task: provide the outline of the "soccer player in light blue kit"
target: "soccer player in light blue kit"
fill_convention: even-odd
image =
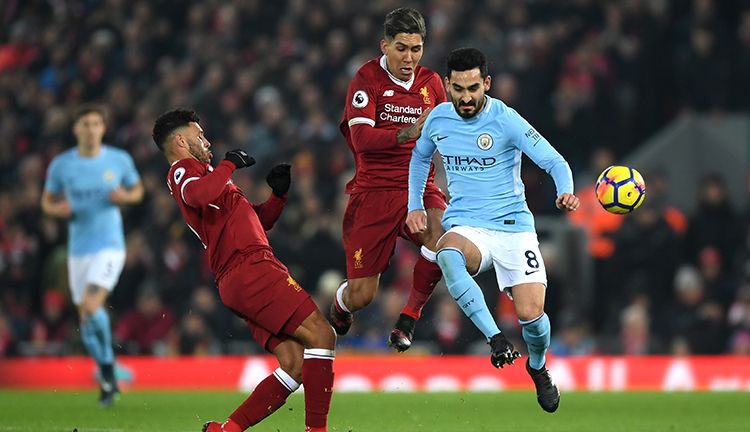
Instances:
[[[539,404],[546,412],[554,412],[558,408],[560,395],[546,368],[546,352],[550,342],[550,322],[544,311],[546,273],[535,230],[533,217],[527,205],[520,173],[522,152],[553,177],[557,190],[556,207],[569,211],[577,210],[580,201],[573,193],[572,173],[566,161],[536,130],[513,109],[485,94],[490,88],[486,59],[480,51],[472,48],[454,50],[448,57],[445,82],[450,101],[439,105],[429,114],[412,154],[410,165],[407,225],[412,232],[422,232],[427,224],[422,198],[432,156],[438,149],[445,167],[451,200],[441,222],[447,233],[437,242],[437,261],[442,270],[449,291],[464,312],[486,337],[491,349],[491,362],[496,368],[511,363],[520,355],[500,331],[473,276],[495,265],[499,288],[512,297],[529,353],[526,368],[535,384]]]
[[[77,146],[62,153],[53,159],[49,167],[41,203],[42,211],[48,215],[69,220],[68,251],[69,284],[73,301],[78,308],[81,334],[84,345],[97,364],[101,373],[99,402],[103,406],[111,406],[118,391],[114,374],[114,355],[112,346],[110,320],[104,304],[109,293],[117,283],[125,261],[125,245],[122,217],[118,206],[139,202],[143,196],[143,189],[132,159],[125,151],[101,143],[106,130],[103,110],[97,107],[88,105],[79,109],[74,116],[73,132],[77,140]]]

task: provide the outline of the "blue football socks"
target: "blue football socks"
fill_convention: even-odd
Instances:
[[[522,327],[522,336],[527,345],[529,354],[529,364],[531,368],[538,370],[545,366],[546,359],[545,358],[546,352],[550,344],[550,320],[545,312],[540,317],[529,321],[519,321]]]
[[[467,271],[465,258],[462,252],[455,248],[443,248],[437,254],[437,261],[443,273],[449,291],[465,314],[484,335],[488,339],[501,332],[487,306],[482,290]]]
[[[100,347],[101,357],[98,361],[99,364],[111,365],[114,361],[114,354],[112,344],[112,336],[109,315],[102,305],[89,319],[94,325],[95,330]]]

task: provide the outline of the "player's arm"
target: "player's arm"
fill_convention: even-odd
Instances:
[[[424,209],[423,196],[427,180],[429,174],[432,157],[436,149],[435,143],[429,138],[428,134],[424,134],[418,139],[412,152],[409,168],[408,213],[406,221],[406,225],[412,233],[419,233],[425,230],[427,224],[426,213]]]
[[[192,207],[201,208],[206,206],[213,201],[220,195],[230,178],[234,170],[250,166],[254,164],[256,160],[240,149],[227,152],[223,161],[221,161],[213,171],[203,176],[185,174],[184,179],[181,179],[180,191],[183,201],[188,205]]]
[[[121,163],[123,167],[123,176],[122,185],[114,189],[110,192],[110,199],[114,204],[119,205],[135,204],[139,202],[143,199],[144,189],[134,163],[129,154],[122,152]]]
[[[43,213],[49,216],[59,218],[69,218],[72,214],[72,207],[63,194],[62,171],[63,170],[58,159],[54,159],[48,169],[46,180],[40,203]]]
[[[72,209],[70,204],[62,194],[54,194],[44,189],[41,199],[41,206],[43,213],[49,216],[59,218],[69,218],[72,214]]]
[[[287,200],[287,195],[291,181],[291,165],[287,164],[279,164],[271,169],[266,178],[267,184],[272,188],[272,193],[268,200],[261,204],[253,206],[263,227],[266,231],[271,229],[280,216]]]
[[[509,135],[517,147],[527,154],[531,160],[553,177],[557,192],[556,207],[574,212],[579,206],[579,200],[574,194],[574,187],[571,168],[568,163],[550,143],[513,109],[507,107],[509,114],[505,126]]]
[[[139,202],[143,199],[144,189],[141,182],[139,182],[129,187],[120,187],[113,189],[110,193],[110,199],[114,204],[119,205],[135,204]]]

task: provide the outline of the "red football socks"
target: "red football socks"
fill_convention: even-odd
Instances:
[[[305,424],[311,431],[326,430],[327,418],[333,391],[333,383],[334,379],[333,368],[334,350],[314,348],[304,350],[304,358],[302,372],[302,379],[304,386],[305,405],[306,417]]]
[[[408,315],[416,320],[420,318],[422,309],[432,294],[436,285],[440,280],[442,276],[441,270],[437,263],[429,261],[420,255],[414,268],[412,289],[411,289],[408,300],[401,313]]]
[[[296,390],[299,386],[289,375],[279,368],[259,383],[250,395],[230,416],[228,421],[224,426],[224,432],[241,432],[250,427],[260,422],[274,412],[284,404],[288,396]],[[231,429],[226,425],[232,422]]]

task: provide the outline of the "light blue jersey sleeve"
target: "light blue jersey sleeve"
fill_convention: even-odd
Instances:
[[[409,169],[409,188],[408,211],[424,209],[423,196],[427,181],[432,157],[437,147],[430,137],[429,130],[429,114],[420,136],[413,149]]]
[[[564,193],[573,193],[574,186],[571,169],[566,161],[552,145],[540,134],[520,115],[513,109],[507,106],[507,117],[504,125],[505,131],[512,143],[530,158],[536,164],[550,174],[554,181],[558,197]]]
[[[60,162],[59,159],[53,159],[48,168],[44,189],[48,192],[54,195],[59,195],[63,190],[62,170],[60,166]]]
[[[124,160],[122,162],[123,174],[122,183],[125,188],[130,188],[136,185],[140,182],[140,177],[136,168],[133,160],[131,156],[126,152],[122,152],[121,154]]]

